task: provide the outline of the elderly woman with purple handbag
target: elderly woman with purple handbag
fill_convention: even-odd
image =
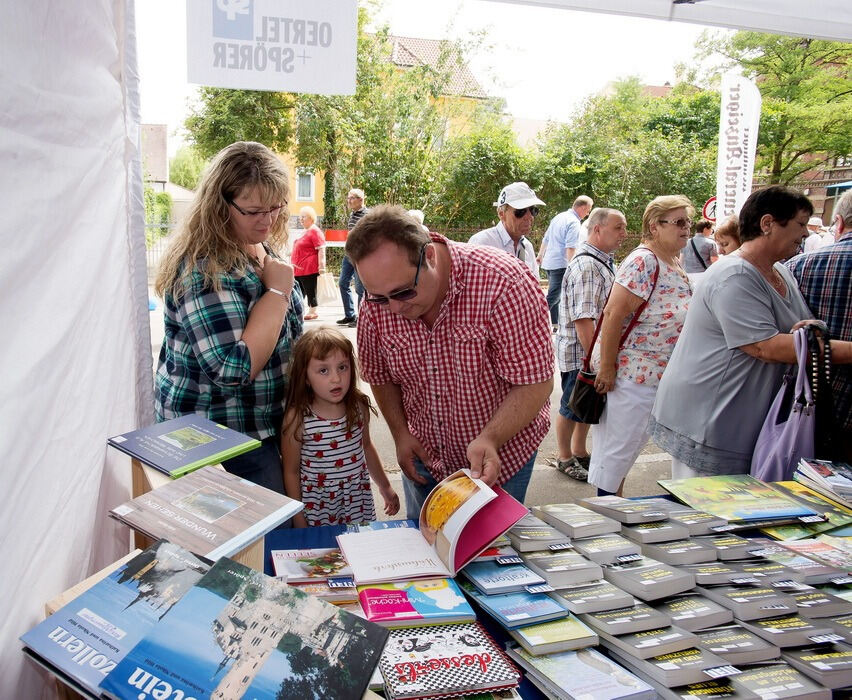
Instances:
[[[779,262],[794,255],[807,232],[806,224],[814,208],[805,196],[784,187],[774,186],[753,193],[744,204],[739,217],[741,248],[710,266],[692,301],[680,339],[660,383],[648,428],[656,444],[672,455],[672,478],[750,473],[758,439],[785,372],[785,366],[798,363],[793,331],[816,321],[807,320],[811,315],[789,271]],[[852,342],[831,342],[830,355],[832,363],[852,363]],[[766,474],[770,472],[755,468],[757,473]]]

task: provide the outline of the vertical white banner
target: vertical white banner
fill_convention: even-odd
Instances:
[[[217,87],[335,95],[349,95],[355,93],[357,40],[357,0],[187,0],[187,82]]]
[[[751,192],[754,168],[754,162],[761,108],[761,96],[755,84],[743,76],[729,73],[723,76],[721,90],[721,107],[717,167],[716,204],[716,220],[721,221],[731,214],[738,214],[745,200]]]

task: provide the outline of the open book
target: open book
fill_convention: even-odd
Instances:
[[[471,477],[469,470],[463,469],[451,474],[434,488],[425,501],[420,513],[419,528],[397,528],[342,534],[337,537],[338,544],[352,570],[355,581],[359,584],[440,576],[451,577],[529,512],[526,508],[498,486],[490,487],[480,480]]]

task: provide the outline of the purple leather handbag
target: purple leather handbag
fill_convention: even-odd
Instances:
[[[790,480],[800,459],[814,457],[815,409],[811,386],[807,374],[808,366],[807,329],[801,328],[794,332],[794,341],[799,369],[792,368],[785,375],[781,386],[767,414],[754,449],[750,472],[752,476],[764,482]]]

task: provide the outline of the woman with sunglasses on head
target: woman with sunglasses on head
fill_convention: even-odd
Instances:
[[[278,439],[284,412],[284,401],[291,346],[302,333],[302,298],[294,288],[294,269],[277,255],[287,241],[288,201],[288,173],[278,158],[264,145],[252,142],[237,142],[220,151],[206,170],[186,218],[160,266],[156,281],[156,292],[164,299],[165,333],[155,380],[156,417],[158,422],[194,412],[262,441],[262,447],[222,463],[228,471],[283,494],[284,488]]]
[[[705,274],[692,302],[681,337],[660,384],[649,428],[656,444],[672,455],[672,478],[749,473],[752,454],[762,425],[782,379],[786,364],[797,362],[792,332],[812,316],[789,270],[779,262],[794,255],[808,232],[806,226],[814,207],[804,195],[784,187],[774,186],[750,194],[739,215],[740,247],[714,264]],[[852,343],[831,342],[831,355],[833,363],[850,363]]]
[[[593,350],[592,363],[597,369],[595,389],[608,396],[599,424],[592,427],[593,450],[589,470],[588,482],[598,487],[598,495],[622,494],[624,479],[648,439],[647,424],[658,385],[681,331],[692,292],[690,282],[679,261],[680,252],[688,239],[694,209],[689,199],[681,194],[656,197],[647,206],[643,215],[641,245],[628,254],[617,270],[613,286],[601,317],[598,341]]]

